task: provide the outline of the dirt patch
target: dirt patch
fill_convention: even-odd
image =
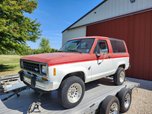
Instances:
[[[126,113],[124,114],[152,114],[152,91],[144,89],[138,88],[137,88],[133,90],[132,97],[132,103],[129,111]]]

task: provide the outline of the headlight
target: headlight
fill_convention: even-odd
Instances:
[[[47,66],[46,65],[42,65],[41,70],[42,74],[45,74],[46,76],[47,72]]]

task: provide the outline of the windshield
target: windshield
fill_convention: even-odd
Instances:
[[[64,46],[60,49],[60,51],[67,52],[74,52],[85,53],[89,53],[93,44],[94,40],[93,38],[87,38],[85,39],[78,39],[67,41]]]

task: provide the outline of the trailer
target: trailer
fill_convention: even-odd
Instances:
[[[27,87],[26,86],[21,80],[20,81],[19,75],[14,75],[16,76],[9,75],[11,76],[1,77],[0,78],[0,93],[5,93],[14,92],[20,89],[20,90]]]
[[[83,99],[79,105],[71,109],[64,109],[64,108],[60,106],[59,102],[58,93],[57,91],[53,91],[49,93],[43,94],[40,101],[38,98],[39,95],[29,88],[27,88],[22,91],[20,91],[20,97],[18,97],[14,96],[8,99],[4,100],[10,93],[0,95],[0,113],[5,114],[20,114],[33,113],[52,114],[98,114],[101,109],[101,104],[109,99],[114,96],[118,97],[118,93],[124,93],[123,90],[131,90],[134,88],[139,86],[139,84],[134,82],[127,81],[126,80],[124,84],[119,86],[115,86],[113,82],[110,78],[106,78],[99,80],[86,84],[86,91]],[[23,86],[21,87],[26,87],[24,86]]]

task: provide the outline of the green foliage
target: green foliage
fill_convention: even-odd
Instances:
[[[56,49],[50,48],[50,44],[48,39],[44,38],[43,37],[40,43],[40,47],[37,49],[31,49],[29,46],[25,45],[21,45],[17,52],[15,51],[5,51],[5,53],[0,53],[0,54],[11,55],[29,55],[36,54],[45,53],[49,53],[58,52],[58,50]]]
[[[59,50],[54,49],[50,47],[50,43],[48,39],[44,38],[43,37],[40,43],[40,48],[33,50],[33,54],[47,53],[57,52]]]
[[[25,45],[21,45],[23,46],[20,48],[18,53],[15,54],[20,55],[29,55],[33,54],[33,48],[32,50],[29,46]]]
[[[44,38],[43,37],[40,43],[40,50],[43,52],[51,52],[50,43],[48,39]]]
[[[37,2],[34,0],[0,0],[0,53],[10,53],[10,51],[13,53],[19,53],[23,52],[20,50],[28,47],[24,46],[26,45],[26,41],[36,41],[40,35],[40,31],[39,28],[40,24],[37,23],[36,20],[31,20],[31,19],[24,16],[24,13],[32,13],[33,11],[37,6]]]

